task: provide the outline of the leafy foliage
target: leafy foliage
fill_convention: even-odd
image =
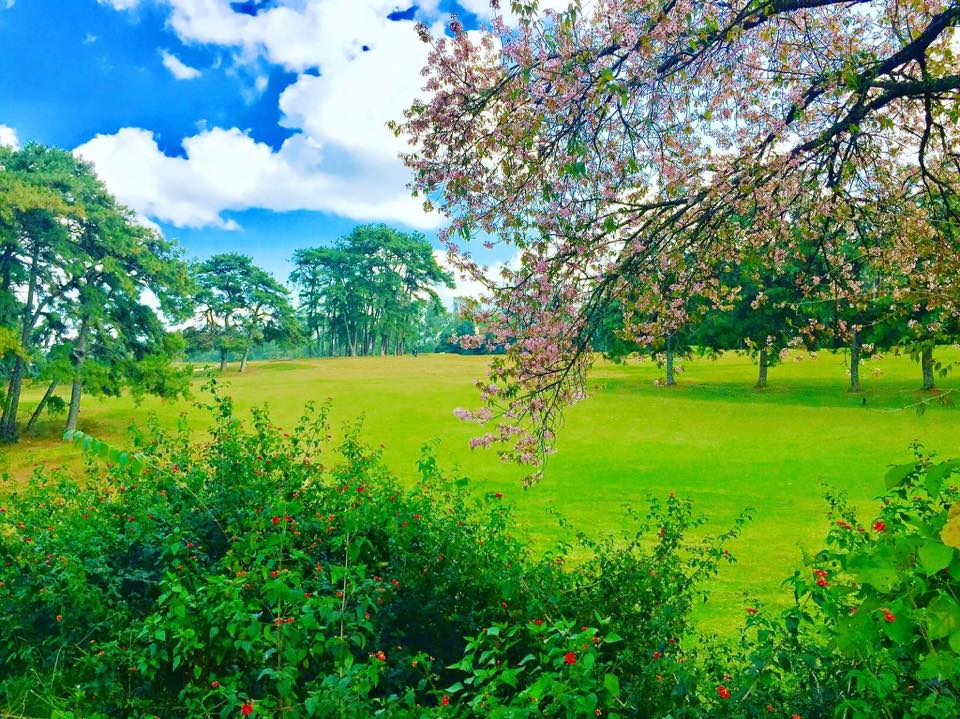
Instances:
[[[576,551],[594,557],[573,572],[569,545],[541,560],[533,558],[518,539],[502,496],[470,492],[466,480],[442,474],[429,446],[419,463],[421,481],[410,489],[401,488],[352,430],[334,452],[324,408],[308,407],[298,427],[282,434],[259,409],[248,427],[235,417],[230,400],[215,393],[209,408],[216,418],[208,442],[191,447],[185,423],[171,436],[154,427],[131,427],[132,452],[121,452],[79,431],[68,435],[89,457],[89,477],[79,484],[61,471],[38,471],[28,488],[4,498],[0,526],[0,706],[22,713],[56,710],[63,716],[235,716],[245,705],[261,716],[583,716],[597,711],[614,716],[654,681],[649,670],[632,676],[627,671],[648,646],[673,643],[688,630],[687,615],[700,579],[709,576],[722,558],[721,539],[687,544],[681,537],[692,523],[689,507],[674,499],[637,521],[637,539],[628,545],[579,541]],[[639,538],[662,526],[652,545]],[[616,629],[608,617],[629,619]]]

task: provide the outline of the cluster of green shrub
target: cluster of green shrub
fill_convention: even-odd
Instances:
[[[415,486],[401,486],[354,430],[335,441],[323,408],[308,407],[299,425],[286,435],[260,410],[246,424],[236,417],[230,401],[214,387],[209,409],[216,418],[208,442],[191,444],[185,424],[169,434],[153,426],[131,427],[131,452],[121,452],[79,432],[71,436],[88,457],[88,475],[80,481],[59,469],[39,469],[30,484],[0,501],[0,708],[10,716],[103,717],[802,717],[956,717],[960,642],[960,558],[939,537],[958,492],[949,479],[957,465],[918,455],[916,463],[893,469],[879,515],[864,523],[836,496],[826,546],[787,581],[796,601],[780,614],[748,602],[739,639],[712,637],[690,619],[694,605],[707,599],[708,581],[731,556],[725,548],[745,519],[720,536],[708,537],[689,503],[670,495],[624,517],[624,536],[595,541],[568,528],[569,540],[545,554],[528,548],[502,495],[481,492],[439,468],[431,448],[424,449]]]

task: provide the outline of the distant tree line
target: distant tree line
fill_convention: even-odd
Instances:
[[[45,414],[64,414],[66,429],[76,428],[84,394],[115,396],[126,390],[138,398],[148,395],[174,399],[188,394],[191,370],[182,360],[214,357],[222,371],[230,360],[238,360],[240,373],[257,353],[279,356],[353,356],[460,350],[452,336],[474,332],[457,307],[450,311],[441,303],[437,287],[454,288],[453,277],[440,267],[425,236],[380,225],[360,226],[331,246],[297,250],[288,287],[241,253],[225,253],[189,263],[178,247],[113,199],[90,165],[63,150],[31,144],[19,150],[0,147],[0,378],[0,441],[11,441],[33,429]],[[25,417],[20,402],[26,385],[45,388],[38,402]]]
[[[19,150],[0,148],[0,440],[10,441],[33,429],[45,413],[64,414],[67,429],[76,428],[84,394],[180,397],[188,394],[191,369],[182,360],[216,361],[222,371],[234,360],[242,373],[254,357],[398,355],[421,352],[503,352],[486,331],[473,323],[477,303],[459,298],[449,310],[442,303],[437,289],[455,287],[452,276],[440,266],[427,238],[379,224],[359,226],[331,245],[296,250],[288,287],[243,254],[225,253],[188,263],[179,248],[114,200],[87,163],[62,150],[31,144]],[[934,389],[936,375],[949,369],[934,357],[935,346],[955,342],[960,334],[960,312],[924,301],[923,272],[896,272],[863,249],[848,227],[825,226],[821,237],[794,237],[793,242],[810,250],[781,258],[744,254],[735,260],[719,261],[698,276],[666,263],[650,274],[630,279],[633,288],[596,315],[593,348],[618,361],[633,354],[652,354],[665,369],[665,384],[675,384],[678,358],[733,349],[749,353],[758,363],[757,387],[766,387],[768,372],[791,347],[848,349],[851,390],[859,391],[861,360],[880,351],[906,352],[920,363],[923,389]],[[842,283],[832,273],[820,250],[825,243],[847,257]],[[43,386],[41,398],[26,417],[21,408],[22,391],[27,384]],[[871,225],[853,226],[858,234],[877,233]],[[879,237],[875,245],[897,240]]]
[[[935,390],[936,377],[946,375],[952,366],[935,358],[936,346],[960,342],[960,313],[956,305],[929,302],[929,289],[916,279],[925,274],[897,271],[863,249],[847,232],[826,225],[822,235],[793,240],[805,250],[791,259],[744,255],[736,261],[717,263],[706,276],[680,282],[678,273],[665,272],[659,276],[642,278],[643,286],[620,302],[609,303],[598,319],[593,348],[616,362],[632,356],[650,356],[664,369],[663,385],[675,385],[679,360],[733,350],[747,354],[758,364],[756,388],[766,388],[769,369],[781,361],[790,349],[846,351],[851,392],[862,391],[861,365],[868,357],[889,352],[908,355],[919,364],[922,390]],[[843,281],[833,275],[820,250],[825,242],[846,258]],[[874,227],[857,227],[858,233],[871,233]],[[892,242],[895,238],[873,238],[874,243]]]

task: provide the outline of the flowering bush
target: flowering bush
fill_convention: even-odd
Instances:
[[[509,510],[500,494],[471,492],[465,480],[443,475],[428,447],[419,462],[420,482],[402,488],[353,429],[333,453],[325,408],[308,407],[296,429],[284,435],[261,410],[245,425],[213,384],[213,425],[208,442],[192,446],[185,423],[170,435],[153,426],[131,428],[132,452],[120,452],[77,432],[70,437],[88,456],[88,476],[79,483],[64,470],[38,470],[28,486],[2,498],[0,512],[0,708],[17,714],[71,716],[150,716],[421,717],[626,715],[652,673],[632,668],[653,646],[674,654],[699,576],[710,574],[722,553],[712,541],[709,557],[685,558],[681,536],[691,523],[689,507],[673,498],[640,523],[662,528],[652,546],[598,544],[575,572],[566,546],[535,560],[514,533]]]
[[[312,717],[694,717],[951,717],[960,715],[960,557],[960,512],[947,513],[960,494],[949,478],[960,466],[918,454],[915,462],[891,469],[880,513],[861,522],[841,495],[832,495],[827,544],[787,581],[797,601],[778,616],[751,601],[739,642],[701,636],[689,619],[692,605],[706,598],[705,583],[730,556],[723,545],[738,533],[744,517],[722,536],[689,539],[700,523],[689,503],[671,496],[625,518],[623,537],[593,540],[563,524],[568,539],[542,557],[532,555],[518,537],[502,494],[472,491],[465,480],[443,474],[428,446],[419,461],[420,481],[411,487],[400,486],[353,428],[334,451],[324,408],[309,407],[295,430],[285,435],[259,410],[245,426],[214,384],[210,441],[192,445],[185,424],[169,435],[152,426],[131,429],[132,452],[120,452],[78,432],[71,437],[88,456],[88,476],[80,483],[61,470],[39,470],[28,486],[0,500],[0,709],[15,716]]]
[[[948,518],[948,509],[960,496],[949,476],[960,468],[956,461],[936,461],[917,450],[916,461],[889,469],[886,488],[877,517],[859,518],[841,494],[829,494],[831,528],[824,549],[809,557],[787,582],[796,601],[779,616],[770,616],[753,606],[747,608],[747,619],[738,646],[713,653],[712,673],[729,672],[729,716],[830,717],[934,717],[955,719],[960,713],[960,562],[949,536],[940,537]]]

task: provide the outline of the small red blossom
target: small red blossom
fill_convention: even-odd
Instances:
[[[540,626],[544,624],[544,620],[540,619],[535,619],[531,622],[536,626]]]
[[[243,704],[241,708],[241,714],[246,717],[254,713],[254,708],[252,703],[248,701]]]
[[[726,686],[721,684],[716,689],[717,694],[721,699],[726,700],[730,699],[731,695],[730,691]]]
[[[660,651],[653,651],[651,656],[655,659],[659,659],[662,656]]]
[[[443,695],[440,702],[441,706],[448,706],[450,702],[450,698],[447,694]]]
[[[888,608],[884,608],[880,611],[882,611],[884,620],[889,623],[892,623],[896,621],[896,617],[894,613],[892,613]]]
[[[752,607],[748,607],[746,608],[745,609],[746,613],[750,614],[751,615],[755,615],[759,612],[756,608]]]
[[[280,517],[278,516],[272,516],[271,521],[274,525],[278,525],[280,521]]]
[[[211,687],[215,689],[220,687],[220,682],[217,680],[213,680],[215,681],[211,682]]]
[[[61,614],[57,614],[59,615],[56,615],[56,621],[58,622],[62,622],[63,618]]]
[[[495,491],[494,496],[497,499],[501,499],[503,498],[503,494],[500,492],[496,492]]]
[[[819,578],[818,578],[816,582],[817,586],[823,587],[827,587],[829,583],[828,582],[825,578],[821,577]]]
[[[567,665],[572,665],[577,662],[577,658],[575,653],[569,650],[564,656],[564,663]]]
[[[886,524],[881,520],[876,520],[872,526],[873,530],[879,533],[886,531]]]

